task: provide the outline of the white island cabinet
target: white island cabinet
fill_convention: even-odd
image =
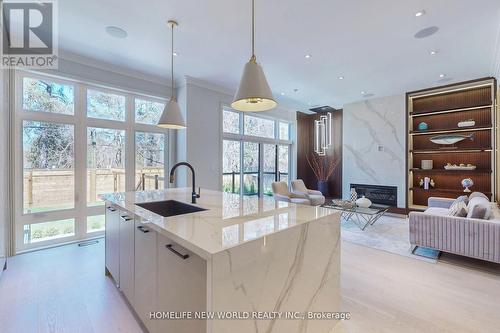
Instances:
[[[157,272],[158,268],[157,255],[157,232],[153,230],[144,224],[136,220],[135,227],[135,267],[134,300],[131,302],[137,314],[147,328],[151,333],[156,332],[157,324],[156,320],[150,320],[150,312],[156,311],[157,305],[158,288],[157,279]]]
[[[310,319],[310,314],[330,314],[340,311],[340,215],[335,211],[320,207],[303,206],[275,201],[271,198],[246,197],[237,195],[205,190],[195,206],[205,210],[166,217],[140,207],[138,203],[156,202],[170,200],[190,204],[192,190],[184,188],[159,191],[133,192],[102,195],[106,202],[106,270],[112,276],[149,333],[237,333],[258,332],[283,333],[329,333],[339,321],[332,319]]]

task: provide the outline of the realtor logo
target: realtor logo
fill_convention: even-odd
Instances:
[[[57,68],[57,39],[55,19],[57,11],[55,1],[48,0],[46,1],[14,1],[2,2],[1,10],[2,28],[2,59],[0,68],[36,68],[53,69]]]

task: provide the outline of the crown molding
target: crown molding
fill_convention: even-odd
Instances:
[[[205,80],[192,77],[193,76],[185,75],[185,83],[193,85],[213,91],[219,93],[224,94],[230,96],[234,96],[235,92],[230,89],[217,85]]]
[[[170,82],[168,78],[155,75],[149,74],[143,72],[101,61],[68,51],[64,50],[60,50],[59,59],[62,59],[63,61],[72,62],[91,67],[108,72],[146,81],[153,83],[159,84],[170,88]]]

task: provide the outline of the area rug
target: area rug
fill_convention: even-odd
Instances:
[[[343,220],[341,224],[342,232],[342,239],[353,243],[400,255],[430,262],[437,263],[437,253],[434,253],[434,258],[429,252],[425,252],[424,248],[417,249],[417,254],[412,254],[409,239],[408,223],[406,218],[395,216],[384,215],[373,225],[367,226],[364,231],[352,222]]]
[[[343,240],[364,246],[432,263],[447,264],[459,266],[466,269],[473,269],[500,276],[500,264],[480,260],[443,252],[418,246],[412,255],[409,239],[409,235],[408,222],[406,218],[397,216],[384,215],[374,225],[370,225],[363,231],[356,225],[352,222],[346,221],[341,221],[341,234]]]

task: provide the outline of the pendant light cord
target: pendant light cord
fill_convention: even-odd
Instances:
[[[172,27],[171,34],[171,100],[175,100],[174,95],[174,24],[172,24],[171,29]]]
[[[255,52],[255,0],[252,0],[252,55],[251,59],[255,62],[256,61]]]

